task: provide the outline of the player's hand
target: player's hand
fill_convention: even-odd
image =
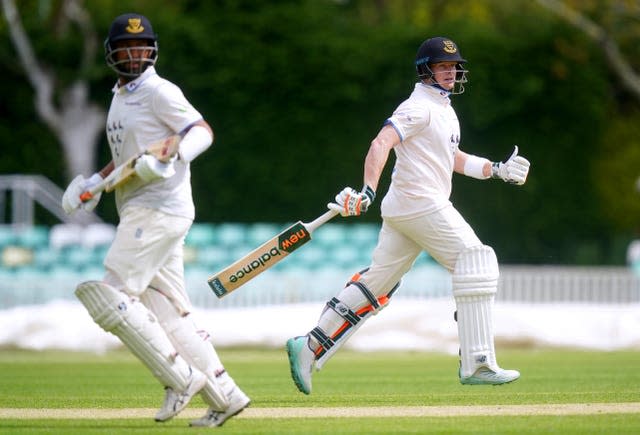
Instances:
[[[529,171],[530,163],[527,159],[521,156],[518,156],[518,146],[515,146],[513,152],[509,158],[502,162],[496,162],[492,163],[492,178],[499,178],[508,183],[512,184],[523,185],[525,182]]]
[[[169,178],[175,174],[174,162],[176,158],[172,158],[168,163],[163,163],[153,156],[149,154],[144,154],[136,160],[135,168],[134,166],[136,175],[142,180],[147,183],[162,178]]]
[[[375,197],[375,192],[369,186],[365,186],[360,193],[350,187],[344,188],[341,192],[336,195],[334,203],[328,203],[328,208],[337,212],[344,216],[357,216],[367,211],[368,207],[372,204]]]
[[[74,178],[65,191],[62,198],[62,207],[67,214],[71,214],[80,208],[90,212],[94,210],[100,199],[102,192],[99,192],[92,196],[91,200],[84,202],[80,199],[80,195],[84,192],[89,190],[103,180],[99,173],[96,173],[86,180],[81,174]]]

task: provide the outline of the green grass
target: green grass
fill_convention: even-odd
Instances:
[[[520,369],[523,377],[515,383],[497,387],[460,385],[457,379],[457,357],[447,355],[409,352],[371,353],[342,352],[335,356],[322,371],[314,375],[314,392],[309,397],[298,393],[290,379],[286,355],[283,350],[221,349],[220,354],[229,371],[252,399],[252,408],[331,407],[509,405],[640,402],[640,352],[591,352],[544,350],[500,350],[498,359],[503,367]],[[106,408],[158,408],[163,398],[162,389],[141,364],[123,350],[100,356],[86,353],[38,352],[2,350],[0,354],[0,408]],[[524,415],[520,416],[365,418],[239,418],[230,420],[222,429],[227,433],[254,433],[258,434],[315,433],[417,433],[464,434],[468,433],[525,434],[549,433],[566,434],[607,434],[640,433],[640,414],[595,414],[556,416]],[[151,416],[147,419],[0,419],[0,433],[102,433],[208,433],[212,430],[187,429],[188,418],[178,418],[163,424],[154,423]],[[206,407],[198,396],[189,407]]]

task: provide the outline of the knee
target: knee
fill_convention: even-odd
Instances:
[[[108,332],[113,330],[124,321],[124,317],[129,307],[129,298],[123,293],[118,291],[107,283],[99,281],[87,281],[78,285],[75,291],[76,297],[80,300],[96,323],[104,330]]]
[[[480,245],[463,250],[459,255],[454,268],[452,280],[454,296],[462,296],[484,294],[492,294],[496,293],[499,274],[499,269],[497,259],[494,251],[491,247],[484,245]]]

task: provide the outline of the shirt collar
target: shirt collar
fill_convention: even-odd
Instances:
[[[131,93],[135,92],[144,81],[150,77],[157,74],[154,67],[150,65],[140,76],[134,80],[129,82],[122,86],[121,87],[117,81],[112,90],[114,93],[119,92],[127,92]]]
[[[443,89],[438,85],[426,84],[422,82],[416,83],[416,87],[423,90],[433,96],[439,95],[444,101],[444,103],[450,103],[450,98],[451,92],[447,91]]]

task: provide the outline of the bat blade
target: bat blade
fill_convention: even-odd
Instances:
[[[217,297],[221,298],[235,290],[279,262],[306,243],[310,241],[312,232],[338,214],[333,211],[328,211],[312,222],[307,224],[300,221],[294,224],[243,257],[212,276],[208,280],[208,284]]]

